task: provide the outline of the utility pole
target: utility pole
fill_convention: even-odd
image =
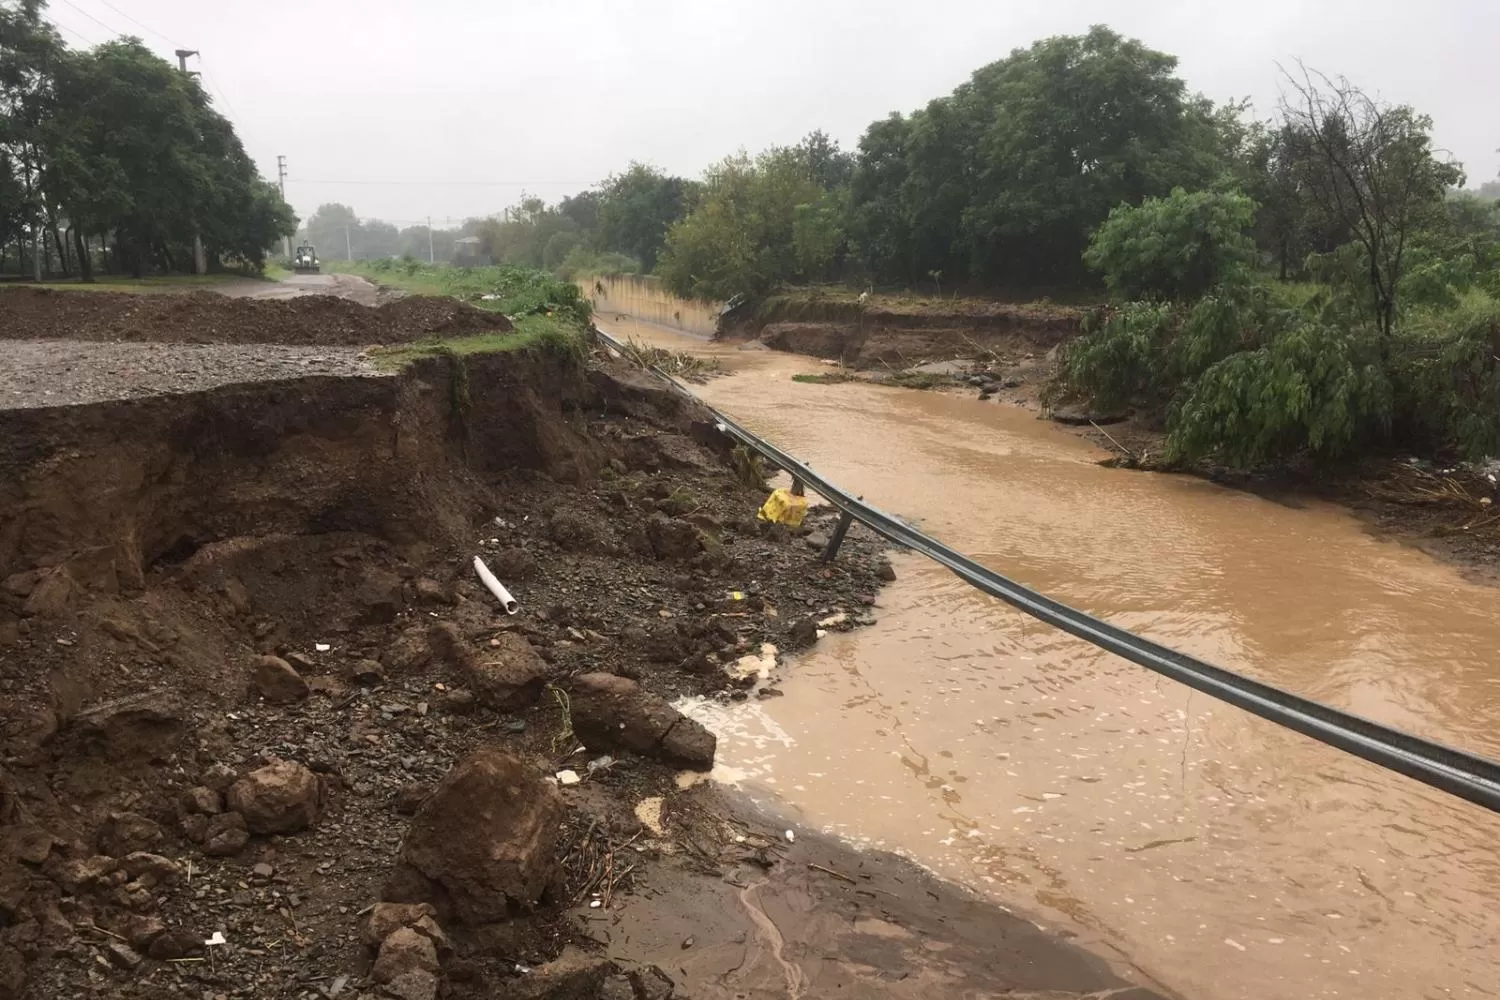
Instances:
[[[203,275],[206,271],[206,262],[204,250],[200,235],[195,224],[193,242],[194,264],[194,274]],[[199,56],[198,50],[176,49],[175,54],[179,61],[180,71],[185,75],[190,77],[200,75],[187,69],[187,59],[192,56]]]
[[[350,227],[346,225],[344,229],[346,240],[346,259],[352,262],[352,248],[350,238]]]
[[[433,240],[432,223],[431,216],[427,216],[427,221],[429,252],[429,264],[435,263]]]
[[[285,188],[285,184],[287,172],[286,158],[283,154],[277,156],[278,179],[280,188],[281,196],[284,202],[286,201]],[[287,258],[290,259],[292,253],[290,243],[290,236],[284,236],[284,251]]]

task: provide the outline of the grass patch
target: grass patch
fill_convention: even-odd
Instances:
[[[517,319],[528,315],[555,316],[573,320],[580,327],[586,327],[592,319],[592,307],[576,285],[562,281],[548,272],[528,267],[510,265],[467,268],[409,260],[325,261],[325,270],[358,275],[384,286],[419,295],[454,297],[479,308],[499,312]]]
[[[490,333],[463,337],[437,338],[373,349],[370,353],[376,366],[384,371],[397,371],[423,359],[441,356],[456,357],[530,350],[557,352],[572,357],[580,356],[584,348],[584,332],[555,317],[539,316],[525,316],[517,319],[515,331]]]

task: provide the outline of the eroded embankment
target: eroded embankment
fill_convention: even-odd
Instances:
[[[540,350],[428,360],[392,377],[278,379],[150,398],[0,413],[0,995],[323,997],[669,997],[785,995],[784,961],[802,962],[809,995],[924,995],[921,989],[1059,989],[1081,994],[1120,985],[1101,963],[884,855],[857,856],[817,837],[797,838],[705,788],[677,791],[677,769],[707,767],[715,741],[660,698],[685,694],[743,700],[761,679],[737,666],[813,640],[817,620],[863,621],[884,567],[877,547],[856,532],[835,565],[824,567],[802,537],[755,522],[761,491],[736,481],[706,415],[633,373],[568,353]],[[500,616],[469,565],[479,553],[523,602],[521,615]],[[757,915],[736,906],[691,910],[768,876]],[[984,955],[957,925],[968,919],[1010,945]],[[759,931],[768,919],[782,926],[779,963]]]

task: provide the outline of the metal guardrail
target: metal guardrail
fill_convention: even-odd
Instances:
[[[891,541],[925,555],[954,572],[962,580],[1029,615],[1128,660],[1258,716],[1393,771],[1496,812],[1500,812],[1500,763],[1409,734],[1221,668],[1103,621],[1015,582],[846,492],[815,472],[810,466],[755,435],[712,407],[654,365],[649,369],[667,385],[711,412],[722,430],[813,489],[831,505]],[[596,329],[600,341],[623,353],[623,343]]]

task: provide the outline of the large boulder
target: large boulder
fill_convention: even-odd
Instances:
[[[564,809],[560,794],[514,755],[485,748],[466,757],[449,772],[414,817],[401,851],[403,862],[437,887],[455,919],[475,925],[505,919],[516,909],[535,904],[556,870],[554,854]]]
[[[513,711],[533,705],[540,699],[548,677],[547,665],[525,637],[516,633],[506,632],[497,636],[489,658],[481,661],[471,661],[467,664],[468,686],[472,688],[481,704],[498,711]]]
[[[596,673],[580,676],[574,680],[569,703],[573,732],[590,751],[601,752],[627,750],[657,759],[674,766],[705,771],[712,769],[716,748],[716,737],[699,723],[685,716],[661,698],[647,692],[635,681],[609,674]]]
[[[227,799],[229,809],[242,815],[249,832],[262,835],[293,832],[305,829],[314,823],[319,811],[321,791],[317,776],[302,764],[285,761],[276,761],[252,772],[229,787]]]
[[[378,955],[370,977],[378,983],[389,983],[401,976],[415,972],[435,973],[439,967],[436,945],[430,938],[409,927],[400,927],[385,938],[380,945]]]

